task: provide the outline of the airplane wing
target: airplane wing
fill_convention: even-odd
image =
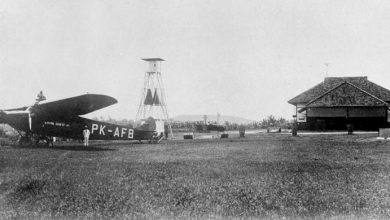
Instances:
[[[86,94],[78,96],[60,100],[48,102],[42,102],[32,106],[31,109],[32,114],[38,114],[42,117],[56,119],[54,118],[59,118],[64,119],[69,117],[73,117],[86,114],[100,109],[111,105],[117,103],[116,99],[112,97],[104,95],[92,94]]]
[[[19,108],[7,109],[2,110],[4,111],[24,111],[29,107],[26,106],[24,107]]]

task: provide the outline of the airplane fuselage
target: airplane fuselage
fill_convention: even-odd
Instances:
[[[32,126],[34,127],[32,131],[39,134],[44,134],[48,136],[54,136],[70,138],[79,139],[83,139],[83,131],[86,125],[90,131],[90,140],[148,140],[152,138],[154,134],[154,131],[148,131],[140,130],[131,126],[125,126],[87,119],[86,118],[82,121],[76,122],[46,121],[40,123],[40,127]]]
[[[152,130],[134,128],[133,126],[126,126],[113,124],[79,117],[70,122],[65,120],[40,120],[40,117],[37,115],[29,117],[28,113],[21,111],[11,111],[9,112],[4,112],[1,118],[1,122],[9,124],[12,127],[23,132],[45,136],[58,137],[77,139],[83,139],[83,131],[86,125],[90,131],[90,140],[151,140],[155,132]],[[31,120],[31,123],[28,121]]]
[[[59,137],[77,139],[83,139],[83,130],[87,127],[90,132],[90,140],[152,140],[155,134],[156,126],[155,122],[153,118],[148,118],[143,120],[136,126],[129,125],[129,126],[118,125],[110,123],[88,119],[81,116],[116,103],[117,100],[109,96],[94,94],[86,94],[78,96],[49,102],[37,102],[29,106],[19,108],[4,110],[0,110],[0,123],[7,123],[18,131],[22,131],[26,134],[20,134],[30,138],[38,136],[38,140],[42,137]]]

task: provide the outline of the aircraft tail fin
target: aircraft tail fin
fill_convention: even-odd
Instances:
[[[136,128],[137,130],[148,131],[155,131],[156,129],[156,124],[155,119],[152,118],[152,117],[148,117],[150,118],[140,120],[137,124]]]

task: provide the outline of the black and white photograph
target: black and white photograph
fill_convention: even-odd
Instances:
[[[362,219],[390,219],[390,2],[384,0],[94,0],[0,0],[0,219],[295,219]]]

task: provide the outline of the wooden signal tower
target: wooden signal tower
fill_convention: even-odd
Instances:
[[[157,129],[155,129],[159,132],[164,132],[167,128],[172,138],[173,135],[168,113],[167,106],[165,101],[165,97],[163,81],[161,75],[161,62],[165,60],[159,58],[145,58],[141,60],[146,61],[146,69],[144,77],[144,85],[142,94],[139,106],[136,117],[136,122],[149,117],[153,117],[156,121]]]

